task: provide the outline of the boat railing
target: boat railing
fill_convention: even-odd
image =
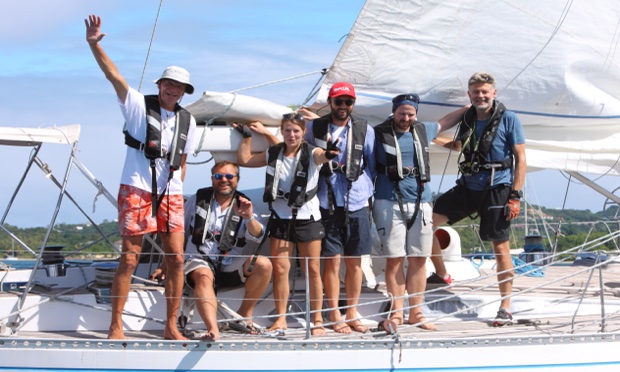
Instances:
[[[382,268],[387,257],[378,255],[367,257],[373,278],[366,278],[367,282],[357,305],[359,319],[369,324],[391,316],[393,302],[401,298],[404,302],[402,311],[406,314],[413,308],[407,302],[414,296],[424,295],[422,306],[424,312],[431,311],[426,320],[412,325],[419,326],[429,322],[437,323],[472,320],[479,322],[484,316],[484,309],[495,306],[504,298],[518,300],[526,296],[554,293],[557,303],[571,302],[570,325],[564,332],[577,332],[580,309],[595,302],[598,307],[596,318],[589,321],[598,324],[598,332],[607,332],[607,319],[619,316],[620,305],[614,303],[611,307],[605,294],[620,298],[620,268],[617,272],[607,269],[619,263],[618,253],[602,249],[607,243],[617,240],[620,232],[614,231],[606,235],[586,242],[567,250],[529,262],[514,260],[514,276],[504,280],[514,280],[512,294],[502,297],[499,293],[497,275],[492,258],[482,262],[476,262],[476,258],[463,259],[461,264],[473,266],[480,274],[474,277],[458,280],[447,286],[428,286],[423,293],[407,293],[399,298],[385,290]],[[69,295],[82,291],[95,282],[94,275],[86,273],[92,268],[82,267],[76,272],[83,277],[72,286],[64,288],[47,286],[41,275],[34,275],[32,284],[24,287],[30,292],[40,294],[41,300],[37,303],[30,303],[8,314],[0,314],[0,323],[5,323],[18,332],[23,320],[21,314],[47,302],[60,301],[85,306],[104,312],[110,312],[109,302],[95,305],[86,305],[73,300]],[[307,305],[310,301],[309,281],[307,277],[309,258],[292,257],[293,284],[288,298],[287,317],[297,319],[297,327],[289,327],[288,333],[296,333],[310,338],[312,312]],[[227,309],[219,313],[218,323],[249,321],[268,326],[275,315],[270,312],[255,312],[253,319],[244,319],[234,312],[226,303],[240,300],[232,295],[244,295],[242,290],[221,290],[217,296],[220,306]],[[133,290],[163,291],[161,283],[149,280],[147,275],[135,273]],[[346,297],[342,288],[339,306],[333,309],[327,308],[325,304],[320,311],[324,314],[324,327],[334,326],[326,314],[331,310],[337,310],[343,313],[352,305],[346,305]],[[137,317],[164,324],[164,318],[125,311],[126,316]],[[569,271],[556,273],[548,277],[531,275],[535,273],[547,272],[559,267],[572,267]],[[188,327],[199,329],[204,326],[194,310]],[[268,291],[256,300],[273,305],[272,294]],[[197,299],[187,292],[182,301],[190,304]],[[457,305],[444,307],[450,311],[439,311],[447,302]],[[4,280],[10,270],[6,270],[0,278]],[[157,265],[149,263],[151,269]],[[469,297],[477,300],[468,302]],[[4,291],[14,293],[20,291]]]

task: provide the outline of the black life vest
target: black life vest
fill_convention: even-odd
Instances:
[[[145,95],[146,115],[146,138],[144,144],[131,136],[127,130],[123,131],[125,138],[125,145],[144,152],[146,158],[151,159],[166,158],[169,160],[171,169],[176,170],[180,169],[181,160],[185,147],[191,120],[191,114],[177,103],[174,110],[177,117],[172,141],[167,153],[164,153],[162,148],[161,121],[161,114],[160,107],[157,95]]]
[[[385,150],[387,164],[379,164],[377,161],[377,169],[385,170],[384,174],[388,175],[391,181],[398,181],[403,179],[402,168],[403,168],[399,153],[397,151],[397,143],[393,129],[392,120],[391,118],[374,127],[376,138]],[[416,158],[414,160],[414,164],[417,168],[416,177],[419,183],[430,182],[431,177],[429,149],[429,145],[425,126],[421,122],[415,121],[410,129],[414,142]]]
[[[318,187],[314,187],[313,189],[307,190],[307,186],[310,175],[309,173],[310,161],[314,161],[312,155],[314,147],[306,142],[302,142],[301,146],[296,155],[297,160],[294,172],[294,179],[291,188],[288,192],[278,189],[278,185],[275,179],[280,166],[280,157],[285,148],[285,144],[281,143],[271,147],[268,150],[268,161],[265,182],[265,188],[263,197],[263,201],[271,204],[279,197],[283,198],[287,201],[287,205],[295,209],[299,208],[314,197],[318,191]]]
[[[367,128],[367,124],[366,120],[356,118],[351,116],[352,125],[347,135],[346,160],[344,171],[345,178],[351,183],[357,180],[363,171],[362,160]],[[313,121],[312,130],[316,145],[326,150],[329,130],[330,115],[326,115]],[[326,162],[321,169],[321,174],[327,176],[333,173],[333,162]]]
[[[191,233],[192,237],[191,240],[199,250],[203,243],[210,235],[213,236],[212,232],[208,231],[210,221],[213,193],[213,187],[199,189],[196,193],[196,210],[193,229]],[[237,238],[239,230],[243,220],[234,210],[232,203],[236,202],[240,196],[246,198],[248,197],[237,191],[236,191],[233,197],[233,199],[224,219],[222,230],[219,235],[218,246],[220,252],[225,253],[236,247],[245,246],[245,238]]]
[[[460,167],[469,170],[462,173],[475,173],[480,169],[490,168],[491,166],[495,169],[504,169],[512,167],[513,160],[512,156],[505,159],[497,160],[490,159],[490,152],[493,140],[496,136],[500,121],[506,109],[501,102],[494,100],[491,116],[479,139],[474,138],[475,129],[477,118],[476,110],[473,105],[467,110],[459,127],[458,137],[462,145],[461,154],[463,157],[464,161],[460,162]]]
[[[174,171],[179,169],[187,140],[191,119],[191,114],[176,103],[175,108],[176,123],[170,148],[168,150],[167,154],[163,152],[162,144],[161,125],[161,109],[157,95],[145,95],[146,119],[146,136],[144,144],[131,136],[126,129],[123,132],[125,136],[125,144],[130,147],[144,152],[146,158],[150,160],[151,175],[152,173],[151,181],[152,217],[156,216],[156,212],[160,204],[164,194],[158,199],[157,196],[157,180],[155,160],[159,158],[168,158],[170,165],[168,183],[173,177]]]

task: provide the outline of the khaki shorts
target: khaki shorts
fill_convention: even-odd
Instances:
[[[432,218],[432,207],[430,203],[421,203],[419,213],[412,227],[407,232],[406,225],[406,221],[403,221],[402,215],[397,201],[384,200],[383,199],[374,201],[373,210],[373,216],[382,246],[381,251],[382,255],[392,258],[401,257],[430,257],[432,252],[433,233]],[[403,207],[408,218],[411,218],[415,209],[415,203],[404,203]]]
[[[121,184],[118,195],[118,212],[119,228],[121,236],[136,236],[154,232],[170,232],[168,233],[184,232],[184,224],[183,195],[167,195],[163,197],[159,208],[156,217],[152,217],[151,202],[151,194],[144,190],[131,186]]]

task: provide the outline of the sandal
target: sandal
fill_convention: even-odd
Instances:
[[[321,336],[326,334],[325,328],[322,326],[323,322],[321,321],[316,321],[318,322],[314,322],[314,326],[311,329],[311,335],[314,336]],[[315,333],[314,331],[316,330],[317,332]]]
[[[415,326],[419,328],[425,330],[433,331],[437,330],[437,328],[434,323],[430,322],[428,322],[426,318],[420,313],[417,314],[413,314],[416,316],[416,320],[414,323],[408,322],[408,324],[413,325],[417,325]]]
[[[354,320],[356,321],[348,322],[347,321],[347,325],[353,330],[360,333],[364,333],[368,332],[369,328],[363,324],[360,320]]]

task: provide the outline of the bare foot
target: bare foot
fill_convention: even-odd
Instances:
[[[125,333],[123,333],[123,329],[119,329],[110,327],[110,329],[108,332],[108,339],[111,340],[124,340],[125,338]]]
[[[320,321],[316,321],[311,329],[311,335],[314,336],[321,336],[326,334],[326,331],[322,324],[324,322]]]
[[[369,329],[368,327],[363,324],[360,320],[353,320],[355,321],[351,321],[347,322],[347,325],[353,330],[360,333],[366,333]]]
[[[417,314],[411,314],[408,320],[408,324],[413,325],[415,324],[420,329],[433,331],[437,330],[437,328],[433,323],[429,322],[427,322],[425,317],[420,313],[415,313]]]
[[[166,327],[164,330],[164,339],[169,340],[188,340],[187,338],[180,333],[177,328],[171,329]]]
[[[339,322],[332,325],[331,324],[331,328],[335,331],[333,332],[344,334],[351,334],[351,329],[347,324],[343,322]]]
[[[287,325],[286,320],[285,318],[277,318],[275,322],[268,328],[267,329],[268,331],[285,330],[287,329]]]
[[[201,341],[216,341],[219,337],[219,332],[208,331],[202,336],[200,337]]]

